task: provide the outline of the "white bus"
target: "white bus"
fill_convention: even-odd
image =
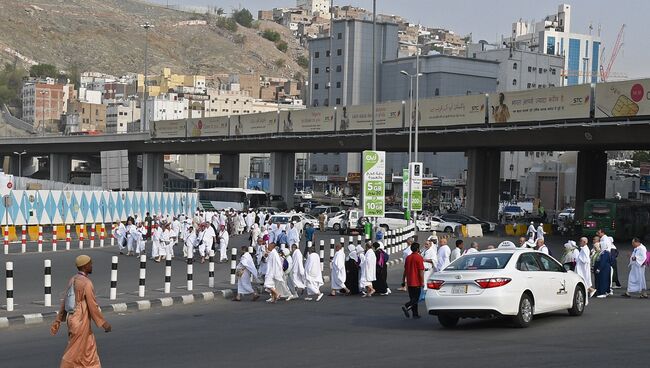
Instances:
[[[198,194],[199,204],[202,209],[208,211],[227,209],[231,208],[238,211],[247,211],[248,209],[267,206],[269,202],[267,194],[263,191],[237,188],[213,188],[209,189],[199,189]]]

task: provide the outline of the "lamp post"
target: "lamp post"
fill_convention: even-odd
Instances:
[[[38,92],[42,97],[42,111],[41,130],[41,135],[44,135],[45,129],[45,96],[46,96],[50,93],[46,90],[42,90]]]
[[[376,151],[377,147],[376,146],[376,100],[377,78],[376,51],[377,46],[376,43],[376,0],[373,0],[373,19],[372,54],[372,72],[373,76],[372,89],[372,150]]]
[[[27,153],[24,149],[22,152],[13,152],[14,155],[18,155],[19,157],[19,167],[18,176],[21,177],[22,177],[22,156]]]
[[[148,63],[148,31],[155,26],[148,22],[144,22],[146,23],[140,25],[145,31],[145,39],[144,62],[144,74],[143,99],[143,103],[141,107],[142,113],[140,126],[141,128],[140,130],[141,132],[148,128],[147,125],[147,104],[148,94],[147,85]]]
[[[329,61],[328,72],[328,82],[327,87],[328,91],[327,106],[332,106],[332,68],[333,64],[332,60],[334,55],[333,50],[333,5],[334,1],[330,0],[330,6],[329,10],[330,14],[330,18],[329,41],[329,56],[328,63]]]

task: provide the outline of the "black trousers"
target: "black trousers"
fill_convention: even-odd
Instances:
[[[421,293],[422,288],[420,287],[413,287],[409,286],[408,289],[409,298],[409,302],[404,305],[412,312],[413,316],[418,316],[418,305]]]

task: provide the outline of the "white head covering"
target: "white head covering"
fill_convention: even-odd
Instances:
[[[347,257],[348,261],[349,259],[353,259],[354,261],[358,262],[358,257],[356,249],[356,246],[353,244],[349,244],[348,246],[348,250],[349,252]]]
[[[568,242],[564,244],[565,249],[573,249],[577,248],[576,243],[575,241],[569,240]]]
[[[535,246],[535,242],[531,239],[527,240],[524,244],[524,246],[528,247],[529,248],[534,248]]]

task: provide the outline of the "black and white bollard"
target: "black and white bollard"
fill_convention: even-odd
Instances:
[[[118,261],[118,257],[113,255],[112,260],[111,268],[110,281],[110,292],[109,299],[112,300],[116,300],[117,294],[117,281]]]
[[[57,251],[57,239],[56,226],[53,227],[52,240],[52,251],[55,252]]]
[[[70,231],[70,225],[66,225],[66,233],[65,246],[66,250],[70,250],[71,238]]]
[[[39,225],[38,228],[37,250],[40,253],[42,253],[43,249],[43,227]]]
[[[362,246],[362,235],[357,235],[357,246]]]
[[[52,307],[51,282],[51,260],[45,260],[44,263],[44,307]]]
[[[147,260],[145,254],[141,255],[140,256],[140,260],[139,279],[138,296],[140,297],[144,297],[145,295],[146,272],[146,264]]]
[[[172,265],[172,261],[171,254],[167,254],[166,257],[165,264],[164,293],[168,295],[171,291],[171,285]]]
[[[320,240],[319,243],[319,254],[321,266],[321,271],[324,270],[324,240]]]
[[[236,259],[237,255],[237,249],[232,247],[231,251],[231,255],[230,274],[230,284],[235,286],[236,282],[236,269],[237,263]]]
[[[27,230],[26,225],[22,225],[21,232],[21,253],[26,253],[27,239]]]
[[[334,252],[336,244],[335,243],[335,239],[331,239],[330,242],[330,261],[332,261],[334,256]],[[341,236],[340,241],[343,245],[344,244],[345,238]]]
[[[215,253],[213,249],[212,248],[209,252],[209,256],[208,269],[209,269],[208,276],[208,286],[211,288],[215,287],[214,286],[214,271],[215,267],[214,260]]]
[[[14,298],[13,291],[14,287],[13,278],[13,262],[6,262],[6,310],[10,312],[14,310]]]
[[[187,261],[187,290],[192,292],[193,288],[193,258],[188,256]]]

